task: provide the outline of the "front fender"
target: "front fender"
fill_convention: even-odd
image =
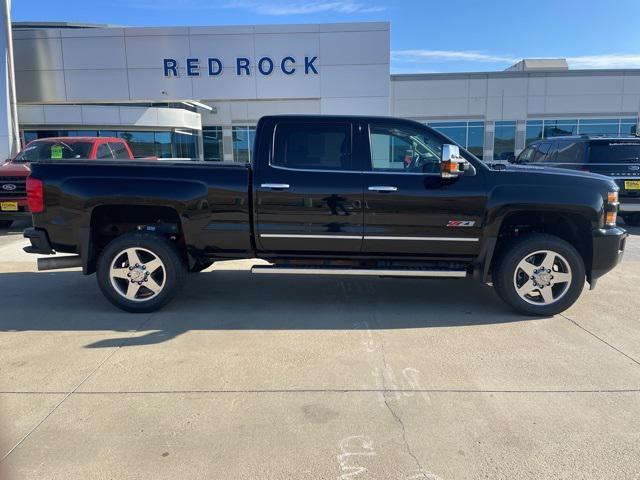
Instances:
[[[604,198],[599,191],[581,187],[550,185],[501,185],[497,186],[490,192],[487,207],[485,237],[497,237],[505,218],[512,213],[521,212],[550,212],[558,214],[570,214],[577,215],[587,220],[594,229],[600,227],[604,212]]]

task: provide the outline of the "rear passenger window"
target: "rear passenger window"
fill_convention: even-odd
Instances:
[[[126,146],[122,143],[116,142],[112,142],[108,144],[110,146],[112,151],[115,158],[120,159],[130,159],[129,153],[126,148]]]
[[[598,142],[592,142],[590,146],[590,163],[595,164],[599,163],[602,164],[619,163],[640,162],[640,142],[618,141],[604,142],[600,141]]]
[[[100,144],[97,150],[96,157],[98,159],[112,159],[113,157],[112,153],[108,145],[109,144],[104,143]]]
[[[573,143],[562,143],[558,144],[557,154],[555,161],[556,163],[565,164],[571,164],[582,163],[584,160],[584,156],[585,142],[575,142]]]
[[[272,165],[289,168],[315,170],[352,170],[352,156],[351,125],[347,123],[281,123],[276,126]]]

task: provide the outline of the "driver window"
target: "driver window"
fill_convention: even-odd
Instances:
[[[440,173],[440,161],[443,142],[434,136],[430,135],[429,132],[403,125],[396,126],[390,125],[371,125],[370,126],[370,142],[372,166],[372,171],[420,173]]]

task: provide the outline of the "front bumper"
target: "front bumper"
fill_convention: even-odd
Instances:
[[[593,249],[591,272],[589,280],[593,289],[596,280],[614,268],[622,259],[624,252],[625,245],[628,234],[624,229],[617,227],[611,228],[596,229],[592,231]]]
[[[31,217],[31,213],[28,208],[26,198],[20,198],[0,196],[0,202],[14,202],[18,204],[18,210],[0,210],[0,220],[7,220],[30,219]]]
[[[23,235],[26,239],[30,240],[31,245],[24,247],[23,250],[28,253],[43,254],[49,255],[55,253],[50,242],[46,231],[38,228],[31,227],[24,230]]]
[[[620,197],[619,213],[623,214],[626,213],[635,213],[640,212],[640,197]]]

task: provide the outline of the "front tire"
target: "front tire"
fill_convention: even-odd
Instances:
[[[186,275],[185,263],[174,245],[167,239],[153,235],[137,233],[129,233],[112,240],[102,251],[97,262],[97,281],[102,292],[111,303],[123,310],[135,313],[142,313],[156,311],[168,303],[175,295],[183,283]]]
[[[583,289],[585,280],[585,269],[582,257],[571,244],[555,236],[546,234],[532,234],[515,240],[503,250],[494,269],[493,282],[499,296],[514,309],[522,314],[540,316],[551,316],[562,312],[571,306],[579,297]]]

